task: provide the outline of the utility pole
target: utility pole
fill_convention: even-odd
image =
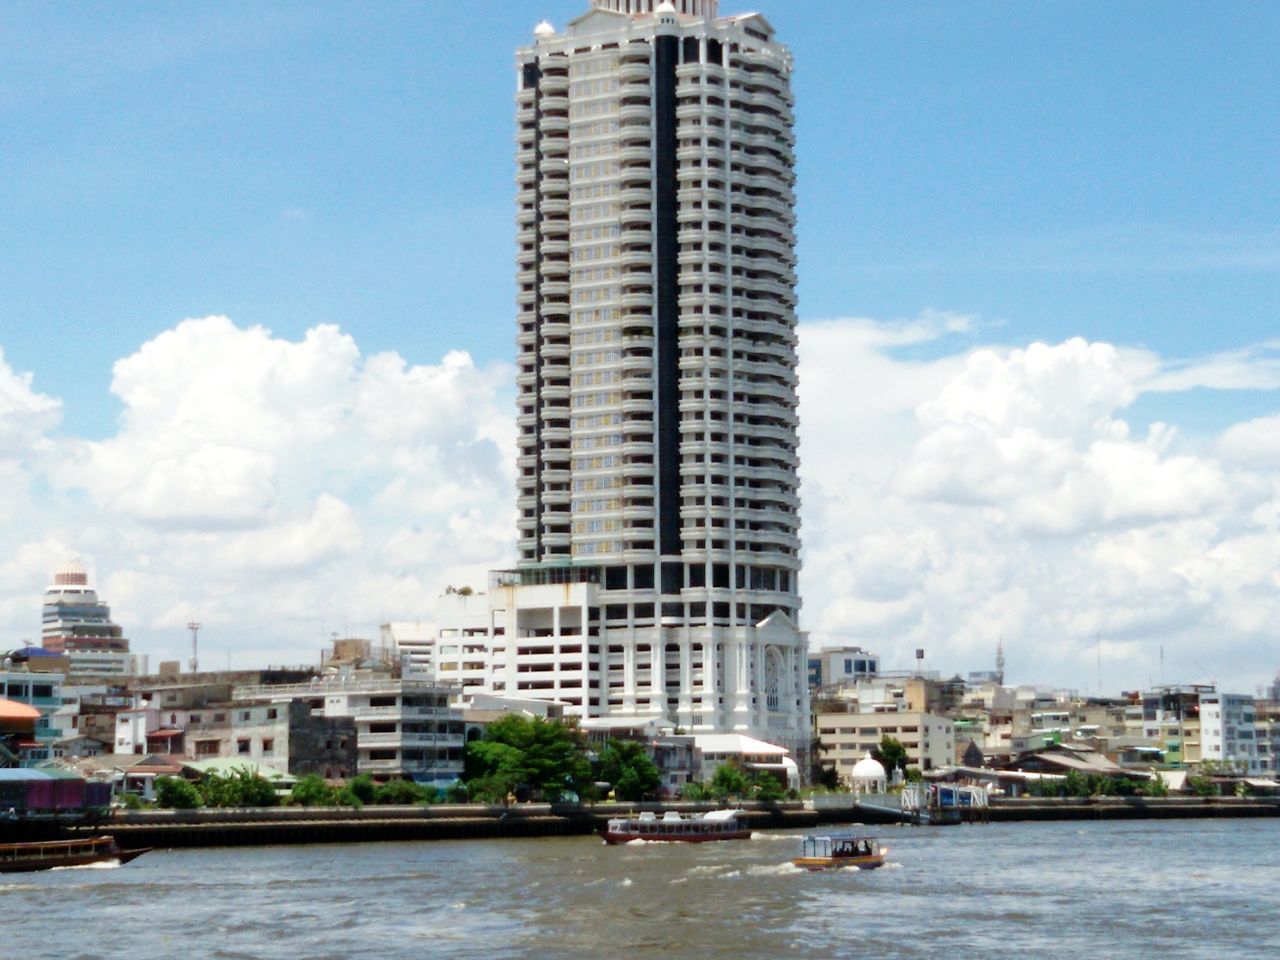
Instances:
[[[194,621],[189,621],[187,627],[191,633],[191,657],[189,663],[189,671],[194,674],[198,672],[198,633],[201,627],[201,623]]]

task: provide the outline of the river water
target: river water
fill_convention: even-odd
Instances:
[[[94,960],[127,956],[312,960],[355,957],[667,958],[832,957],[1212,957],[1274,954],[1280,947],[1280,819],[1252,820],[1019,823],[938,828],[880,827],[879,838],[892,849],[884,869],[806,873],[787,863],[798,852],[799,832],[761,832],[748,841],[693,845],[648,843],[609,848],[593,837],[155,851],[128,865],[0,876],[0,959]]]

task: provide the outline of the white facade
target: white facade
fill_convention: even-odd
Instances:
[[[112,751],[117,754],[145,754],[147,745],[147,734],[158,729],[160,725],[158,708],[147,706],[142,706],[120,711],[116,716],[115,744]]]
[[[853,683],[879,674],[879,656],[856,646],[845,646],[811,651],[809,657],[810,686],[822,687],[835,686]]]
[[[497,576],[488,591],[492,691],[559,699],[582,717],[661,717],[690,732],[737,732],[784,744],[803,757],[809,742],[806,639],[800,631],[792,99],[790,54],[761,15],[718,18],[714,0],[685,0],[675,7],[637,0],[599,0],[560,34],[544,23],[517,56],[519,570]]]
[[[1225,765],[1245,774],[1258,774],[1264,770],[1258,747],[1259,732],[1255,720],[1255,708],[1253,698],[1248,696],[1213,692],[1201,692],[1199,700],[1199,717],[1201,744],[1201,760]]]

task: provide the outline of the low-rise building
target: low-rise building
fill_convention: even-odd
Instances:
[[[183,755],[195,760],[226,758],[242,760],[252,765],[270,767],[295,776],[317,774],[327,778],[349,778],[357,773],[357,728],[351,717],[334,717],[315,712],[311,701],[265,695],[256,698],[242,695],[238,688],[232,702],[185,714]]]
[[[811,650],[808,657],[808,683],[812,690],[833,686],[850,684],[879,674],[879,656],[856,646],[839,647]]]
[[[461,707],[450,705],[458,693],[457,686],[424,679],[342,676],[317,678],[302,684],[244,686],[235,689],[234,700],[238,703],[271,704],[281,705],[297,700],[328,721],[344,717],[353,723],[355,736],[356,772],[369,774],[380,780],[403,778],[439,785],[449,785],[461,777],[465,742],[465,724]]]
[[[33,739],[30,745],[24,748],[24,763],[35,763],[53,758],[55,751],[54,743],[66,735],[59,724],[57,718],[63,706],[61,690],[65,677],[60,673],[33,672],[26,669],[0,669],[0,697],[35,708],[40,711],[40,717],[34,722]]]
[[[1215,692],[1212,685],[1190,684],[1161,686],[1142,694],[1142,716],[1134,721],[1142,725],[1134,731],[1148,742],[1162,750],[1167,765],[1174,768],[1183,768],[1199,764],[1202,758],[1200,722],[1200,698],[1202,694]]]
[[[909,765],[923,771],[953,764],[955,760],[955,738],[953,722],[946,717],[931,713],[902,711],[898,712],[823,712],[815,714],[817,737],[818,761],[821,766],[834,769],[840,779],[847,783],[855,764],[880,746],[882,738],[888,736],[900,742],[907,751]]]

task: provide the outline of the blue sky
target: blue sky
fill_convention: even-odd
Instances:
[[[1113,686],[1214,675],[1251,690],[1280,665],[1273,625],[1280,620],[1280,92],[1280,7],[1268,2],[773,2],[759,5],[796,56],[805,618],[817,644],[862,642],[901,667],[924,645],[944,671],[987,668],[1001,639],[1016,679],[1091,684],[1100,644]],[[315,643],[341,624],[367,637],[383,620],[429,618],[431,599],[446,583],[483,583],[484,569],[511,561],[514,51],[544,16],[561,28],[587,0],[478,0],[468,3],[10,3],[0,6],[0,643],[38,630],[38,593],[65,558],[81,556],[141,649],[181,657],[188,618],[207,623],[200,641],[244,664],[313,661]]]
[[[36,385],[66,399],[65,424],[89,435],[105,434],[119,409],[107,392],[111,362],[184,317],[221,313],[292,336],[323,319],[355,335],[364,350],[393,349],[418,362],[464,347],[479,359],[511,356],[512,50],[544,15],[559,27],[584,7],[582,0],[492,1],[466,4],[146,3],[6,3],[0,16],[0,345],[15,368],[36,372]],[[1280,284],[1278,210],[1280,10],[1270,3],[806,3],[765,4],[765,11],[797,55],[801,317],[909,317],[928,307],[975,315],[1009,342],[1077,335],[1145,345],[1175,356],[1245,345],[1274,335]]]

